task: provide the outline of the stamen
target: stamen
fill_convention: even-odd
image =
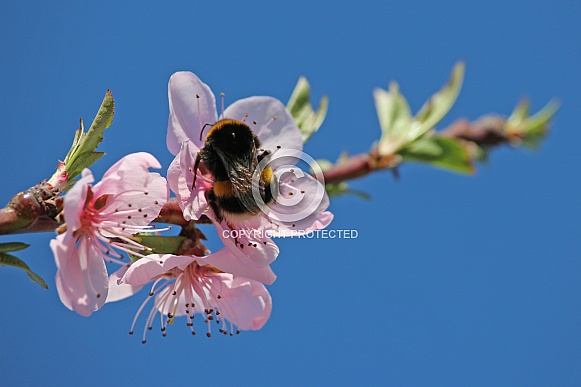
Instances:
[[[202,129],[201,113],[200,98],[200,97],[197,93],[196,95],[197,107],[198,117],[198,121],[200,132]]]
[[[262,126],[260,130],[256,135],[259,137],[260,137],[263,131],[273,122],[277,119],[277,116],[273,116],[267,123]]]

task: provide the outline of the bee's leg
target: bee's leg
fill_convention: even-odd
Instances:
[[[197,176],[197,172],[201,158],[199,151],[196,156],[196,157],[193,169],[194,179],[193,177],[192,191],[195,187],[195,185]]]
[[[217,222],[221,223],[224,218],[221,209],[217,202],[217,198],[215,193],[213,189],[209,189],[208,192],[209,205],[213,212]],[[238,237],[236,236],[234,239],[235,246],[239,246],[241,249],[245,246],[238,241]],[[229,227],[231,231],[235,229],[227,220],[226,222],[227,226]],[[235,232],[234,235],[239,235]]]

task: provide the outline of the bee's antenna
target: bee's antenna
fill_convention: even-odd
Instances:
[[[221,98],[221,115],[223,119],[224,113],[224,107],[225,95],[223,92],[220,94]]]
[[[202,128],[202,129],[200,133],[200,141],[202,141],[202,137],[204,130],[206,126],[210,126],[213,124],[206,123]]]

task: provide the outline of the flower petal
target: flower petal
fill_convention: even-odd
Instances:
[[[56,276],[56,283],[59,296],[64,305],[84,316],[88,316],[102,307],[107,298],[108,288],[108,279],[105,264],[101,254],[92,242],[82,237],[77,248],[73,239],[68,242],[64,242],[64,235],[60,235],[51,241],[50,245],[56,260],[58,270]]]
[[[293,173],[287,173],[281,170],[274,171],[279,183],[279,190],[278,197],[269,206],[270,211],[267,216],[277,225],[274,228],[272,224],[263,226],[273,230],[276,236],[289,236],[298,230],[306,232],[322,229],[328,226],[333,219],[333,215],[330,211],[325,211],[329,205],[329,198],[324,187],[318,180],[298,169]]]
[[[160,169],[161,165],[157,159],[152,155],[146,152],[138,152],[124,156],[109,168],[103,176],[100,183],[95,185],[94,190],[96,193],[98,185],[110,185],[117,190],[113,191],[110,190],[106,193],[120,193],[132,189],[136,186],[146,186],[151,180],[148,169],[151,168]]]
[[[200,264],[204,263],[213,266],[222,271],[227,273],[231,273],[235,275],[244,277],[267,284],[271,284],[276,280],[276,276],[270,267],[271,266],[260,266],[255,263],[246,257],[241,258],[235,255],[227,248],[223,248],[199,260]]]
[[[129,284],[120,284],[119,282],[126,272],[130,266],[129,263],[128,265],[124,265],[114,273],[109,276],[109,289],[107,298],[105,303],[113,302],[124,299],[133,295],[139,291],[144,287],[142,286],[133,286]]]
[[[72,236],[74,232],[81,227],[81,215],[83,211],[87,196],[88,188],[89,184],[93,182],[94,178],[90,170],[85,168],[82,172],[82,176],[72,187],[65,196],[63,205],[65,221],[67,225],[67,238]]]
[[[196,257],[190,256],[177,256],[169,254],[159,255],[161,254],[152,254],[142,258],[133,263],[127,270],[127,271],[120,281],[121,284],[129,284],[135,286],[139,286],[143,285],[175,268],[182,270],[188,265],[194,261]]]
[[[111,167],[105,174],[102,180],[93,187],[94,196],[95,200],[104,195],[111,195],[99,210],[102,221],[108,221],[114,224],[145,226],[158,216],[161,209],[169,197],[169,190],[166,180],[157,173],[149,172],[148,167],[158,168],[162,167],[154,156],[144,152],[126,155]]]
[[[222,317],[233,323],[239,328],[245,330],[257,330],[262,328],[269,318],[272,310],[272,302],[271,297],[264,285],[256,281],[227,274],[216,274],[215,277],[219,278],[222,283],[220,290],[220,294],[222,299],[218,307]]]
[[[208,205],[204,192],[212,186],[203,176],[200,169],[196,172],[196,183],[194,188],[193,184],[193,171],[190,169],[194,167],[198,149],[191,141],[186,141],[182,143],[180,151],[172,162],[168,170],[168,183],[170,188],[175,194],[179,205],[183,212],[184,218],[187,220],[193,219],[198,220],[206,209]]]
[[[223,116],[226,118],[241,120],[245,120],[251,127],[260,140],[262,149],[273,151],[279,146],[286,149],[302,150],[303,144],[301,132],[292,116],[281,102],[273,97],[261,96],[247,98],[236,101],[225,110]]]
[[[170,152],[175,155],[179,152],[181,143],[189,139],[199,148],[203,147],[203,142],[200,138],[201,129],[206,124],[212,124],[217,121],[216,104],[215,97],[210,88],[204,83],[194,74],[190,72],[176,72],[171,76],[168,86],[168,93],[170,114],[168,122],[167,145]]]
[[[279,249],[273,241],[264,232],[263,228],[257,228],[256,224],[260,224],[260,220],[258,219],[236,223],[235,228],[231,229],[225,221],[217,222],[213,213],[210,211],[205,214],[213,221],[220,238],[228,249],[245,265],[250,265],[251,268],[260,267],[266,267],[275,260],[279,253]],[[259,218],[259,215],[254,218]]]
[[[221,319],[226,319],[239,328],[245,330],[257,330],[263,327],[270,316],[272,308],[272,301],[270,295],[264,285],[256,281],[226,273],[206,273],[204,280],[204,287],[191,292],[189,298],[196,305],[192,312],[191,307],[185,308],[186,301],[185,290],[181,292],[175,302],[165,302],[173,288],[167,287],[156,295],[156,303],[159,312],[163,315],[170,313],[175,316],[182,316],[187,314],[202,313],[204,309],[210,309],[219,310]],[[201,295],[196,291],[203,291]],[[187,308],[190,313],[185,313]]]

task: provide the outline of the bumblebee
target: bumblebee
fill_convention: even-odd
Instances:
[[[260,141],[249,126],[244,122],[232,119],[222,119],[211,126],[206,136],[203,148],[198,152],[194,167],[194,180],[193,184],[195,188],[195,176],[201,160],[214,179],[213,187],[207,193],[209,204],[218,221],[226,220],[229,225],[249,218],[257,214],[261,211],[253,196],[252,189],[252,179],[259,162],[271,153],[260,149]],[[262,200],[266,205],[274,199],[273,195],[275,191],[273,171],[269,165],[262,170],[258,184],[259,192]]]

